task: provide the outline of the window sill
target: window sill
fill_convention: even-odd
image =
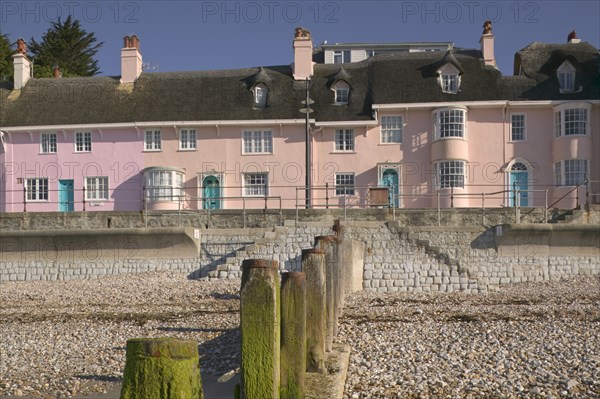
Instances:
[[[263,152],[259,153],[258,152],[254,153],[243,153],[240,155],[245,156],[250,156],[267,155],[273,155],[273,152]]]
[[[451,140],[458,140],[467,141],[467,140],[464,136],[462,137],[438,137],[434,139],[434,142],[440,141]]]
[[[90,151],[75,151],[72,153],[77,154],[87,154],[92,153],[91,149]]]
[[[573,137],[590,137],[590,135],[586,133],[584,134],[571,134],[565,135],[567,134],[562,134],[559,136],[555,136],[554,139],[568,138]]]
[[[143,150],[144,153],[152,153],[154,152],[155,153],[164,151],[161,149],[158,150]]]
[[[330,154],[355,154],[358,152],[354,151],[334,151],[330,152]]]
[[[381,142],[377,145],[382,146],[395,146],[400,145],[403,143],[401,142]]]
[[[178,149],[177,152],[195,152],[199,150],[196,148],[192,149]]]
[[[41,152],[37,155],[55,155],[58,153],[56,152]]]
[[[509,140],[508,143],[523,143],[527,141],[526,139],[521,139],[523,140]]]

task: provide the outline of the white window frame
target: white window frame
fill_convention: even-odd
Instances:
[[[259,154],[273,154],[273,136],[272,131],[267,129],[263,130],[257,129],[251,130],[242,130],[242,154],[246,155]]]
[[[462,160],[440,160],[435,163],[435,180],[436,178],[435,184],[436,190],[449,189],[453,188],[456,189],[462,189],[465,187],[466,177],[466,161]],[[462,176],[462,182],[459,181],[459,179],[443,179],[442,172],[445,169],[449,169],[459,171],[462,169],[462,174],[458,173],[450,173],[443,175],[448,177],[455,176]]]
[[[49,198],[49,178],[25,178],[24,181],[26,193],[26,202],[48,202]]]
[[[334,152],[341,153],[355,153],[355,144],[354,129],[341,129],[336,129],[334,133]]]
[[[243,197],[268,197],[269,193],[269,174],[266,172],[253,172],[249,173],[243,173]]]
[[[164,169],[152,169],[144,171],[145,187],[146,191],[145,195],[147,201],[152,202],[178,201],[183,192],[184,173],[178,170]]]
[[[554,107],[554,138],[574,136],[589,136],[591,131],[590,119],[591,113],[591,104],[587,103],[564,103]],[[584,117],[580,119],[574,119],[566,114],[578,113]],[[580,129],[575,129],[578,127],[583,128],[584,132],[580,133]],[[572,131],[579,131],[573,134]]]
[[[460,71],[452,64],[448,63],[443,66],[437,71],[438,75],[438,83],[441,88],[443,93],[457,94],[460,88],[461,80]]]
[[[351,50],[334,50],[333,53],[333,63],[336,64],[350,63],[351,61]]]
[[[589,160],[585,159],[580,159],[575,159],[563,160],[555,162],[555,180],[556,186],[562,186],[573,187],[584,182],[585,179],[589,177]]]
[[[350,85],[343,81],[338,81],[333,85],[332,89],[334,92],[334,103],[337,105],[345,105],[349,103],[350,89]]]
[[[179,130],[179,151],[193,151],[197,150],[197,134],[196,129],[183,128]]]
[[[557,76],[561,93],[571,93],[575,91],[575,84],[576,70],[572,64],[568,61],[564,61],[561,65],[557,70]]]
[[[351,172],[339,172],[335,174],[335,183],[334,181],[335,189],[335,196],[356,196],[355,181],[355,173]]]
[[[253,87],[254,101],[254,106],[260,108],[265,108],[267,104],[268,90],[267,86],[261,83],[260,83]]]
[[[95,201],[104,201],[109,200],[109,181],[108,176],[89,176],[85,178],[85,184],[86,192],[85,196],[86,200]]]
[[[157,152],[162,151],[162,135],[160,129],[146,129],[144,135],[144,151],[150,151]]]
[[[526,140],[527,126],[527,119],[525,113],[510,113],[510,142],[521,142]],[[521,131],[517,134],[521,134],[521,138],[515,138],[515,130],[521,129]],[[515,121],[514,117],[519,117],[523,120],[519,121]],[[517,126],[519,122],[522,126]]]
[[[57,137],[56,133],[40,133],[40,154],[53,154],[57,153]]]
[[[388,115],[386,116],[381,116],[380,131],[381,129],[380,140],[380,144],[398,144],[402,143],[403,137],[403,115]]]
[[[449,108],[444,108],[433,111],[432,118],[434,125],[434,140],[455,139],[466,139],[467,129],[467,109],[459,107],[451,107]],[[451,121],[445,122],[448,126],[442,137],[444,125],[442,122],[450,118],[456,118],[458,114],[461,115],[462,122]],[[458,126],[458,125],[462,126],[461,129],[450,128],[453,126]],[[460,133],[451,135],[448,133],[454,133],[452,132]]]
[[[75,132],[74,137],[74,145],[76,153],[84,153],[92,151],[92,133],[88,131],[81,131],[79,132]]]

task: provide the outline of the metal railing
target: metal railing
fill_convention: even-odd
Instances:
[[[442,210],[464,205],[481,208],[484,219],[486,208],[499,207],[510,207],[515,209],[515,221],[518,222],[536,209],[543,208],[544,213],[543,222],[548,221],[548,210],[570,197],[580,208],[582,191],[585,187],[585,205],[588,210],[590,203],[600,203],[600,181],[586,180],[574,187],[559,187],[544,185],[530,185],[526,195],[515,186],[510,190],[499,184],[479,185],[466,185],[460,189],[451,187],[433,192],[420,192],[432,189],[426,185],[398,185],[397,192],[385,194],[386,201],[373,202],[372,191],[389,189],[389,187],[373,186],[336,186],[328,184],[310,187],[311,209],[342,209],[345,220],[349,209],[378,207],[389,208],[395,221],[398,208],[407,211],[435,208],[440,221]],[[115,210],[153,212],[162,210],[160,204],[171,204],[168,210],[176,210],[180,216],[183,212],[207,212],[209,220],[217,209],[239,210],[246,226],[246,220],[249,209],[275,210],[279,216],[279,223],[283,223],[283,209],[295,209],[297,221],[299,210],[306,207],[306,186],[276,186],[268,186],[269,191],[280,195],[251,196],[241,195],[221,195],[207,198],[200,195],[208,187],[198,186],[173,188],[164,195],[154,195],[161,192],[160,188],[134,187],[122,187],[108,191],[108,195],[102,192],[104,198],[96,198],[98,189],[91,194],[86,188],[72,189],[68,201],[58,201],[60,189],[44,189],[30,194],[25,186],[20,190],[0,191],[0,200],[6,201],[5,206],[21,204],[22,208],[12,206],[10,211],[58,211],[61,204],[66,211]],[[220,186],[218,193],[233,192],[244,193],[244,186]],[[550,190],[567,189],[559,198],[551,198]],[[220,204],[216,209],[208,205],[206,201],[216,201]],[[533,208],[521,216],[521,209],[525,207]],[[528,204],[522,204],[522,198],[527,198]],[[36,200],[39,195],[44,198]]]
[[[220,210],[221,208],[202,207],[202,208],[193,209],[183,206],[183,204],[196,201],[199,204],[205,204],[208,200],[213,201],[217,200],[223,202],[237,200],[242,202],[241,212],[243,223],[243,228],[247,227],[248,202],[259,201],[264,203],[263,214],[269,209],[276,209],[279,220],[279,225],[283,225],[283,216],[282,197],[278,196],[250,197],[246,196],[223,196],[206,198],[184,194],[172,195],[152,196],[149,200],[149,195],[144,195],[143,201],[144,207],[143,211],[145,216],[144,221],[146,228],[148,223],[148,216],[152,211],[148,209],[148,204],[163,202],[164,203],[177,203],[178,225],[181,225],[180,219],[182,214],[191,212],[195,213],[200,212],[207,212],[208,224],[210,226],[212,221],[211,219],[214,212]],[[274,208],[268,206],[272,201],[276,201],[278,205]],[[262,208],[253,208],[257,210]]]

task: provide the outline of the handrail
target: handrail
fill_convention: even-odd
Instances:
[[[551,208],[565,198],[571,193],[576,190],[577,190],[584,184],[588,185],[588,181],[587,177],[584,181],[575,186],[561,197],[549,206],[548,208]],[[577,199],[576,206],[579,207],[579,200],[578,191],[577,193]]]

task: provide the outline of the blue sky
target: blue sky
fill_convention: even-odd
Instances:
[[[600,2],[596,0],[572,1],[335,1],[283,1],[271,0],[249,1],[93,1],[73,0],[43,1],[1,0],[0,5],[0,29],[14,41],[19,37],[39,39],[57,17],[73,14],[88,32],[93,32],[104,44],[97,56],[102,75],[120,76],[120,52],[123,36],[135,33],[140,37],[143,60],[155,71],[205,70],[288,64],[292,62],[292,41],[294,27],[302,26],[311,30],[315,46],[326,40],[330,43],[343,42],[399,42],[452,41],[457,47],[478,48],[484,19],[492,19],[498,65],[504,74],[512,74],[513,54],[531,42],[564,43],[569,32],[575,28],[579,38],[600,48]]]

